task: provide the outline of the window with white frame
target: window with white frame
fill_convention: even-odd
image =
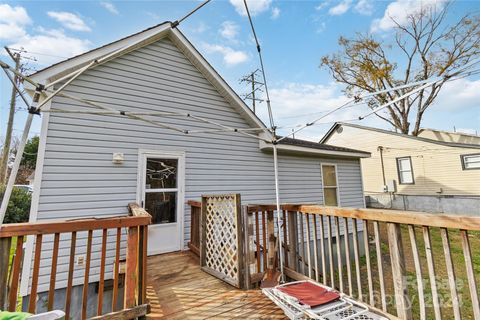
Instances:
[[[414,184],[414,179],[412,166],[411,157],[403,157],[395,159],[397,160],[397,168],[399,180],[400,185],[401,184]]]
[[[468,155],[463,155],[461,156],[462,162],[462,166],[463,170],[476,169],[480,169],[480,154],[470,154]]]
[[[324,205],[329,206],[339,206],[338,191],[337,177],[336,170],[336,166],[331,164],[322,164],[321,168],[322,172],[323,185]]]

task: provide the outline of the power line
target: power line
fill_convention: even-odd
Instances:
[[[362,96],[357,96],[349,101],[330,111],[311,122],[301,125],[297,125],[298,129],[276,141],[278,142],[302,130],[315,124],[322,119],[333,113],[342,109],[348,106],[351,107],[356,106],[360,104],[364,104],[363,100],[368,97],[374,96],[383,93],[396,90],[408,88],[423,83],[420,87],[416,88],[401,96],[374,109],[370,112],[357,118],[357,120],[362,120],[379,111],[395,103],[408,97],[418,91],[425,89],[434,84],[442,80],[445,80],[445,82],[457,80],[460,76],[464,76],[463,72],[476,64],[480,63],[480,59],[471,62],[444,76],[438,76],[406,84],[391,88],[389,88],[378,91]],[[475,70],[464,73],[468,75],[470,72],[474,74],[480,72],[480,70]],[[353,104],[349,106],[352,102]]]

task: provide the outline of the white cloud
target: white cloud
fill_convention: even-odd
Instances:
[[[10,40],[15,39],[22,37],[26,34],[25,29],[21,26],[13,24],[6,24],[0,23],[0,39],[6,40]]]
[[[293,126],[302,125],[317,119],[326,113],[350,100],[341,90],[342,86],[333,82],[325,85],[308,83],[288,83],[281,85],[271,86],[270,90],[271,104],[275,122],[280,127],[279,134],[284,135],[290,133]],[[309,127],[295,135],[296,138],[318,141],[334,122],[357,119],[361,115],[365,115],[369,110],[367,106],[363,105],[342,109],[333,113],[318,121],[315,126]],[[369,117],[361,122],[362,124],[376,126],[386,126],[377,118],[373,117]],[[268,119],[268,115],[266,111],[266,105],[263,103],[257,107],[258,113],[261,119]]]
[[[62,57],[71,57],[82,53],[88,50],[91,44],[89,41],[67,36],[62,30],[46,30],[42,28],[39,28],[39,33],[34,35],[26,35],[16,42],[8,45],[11,47],[16,48],[23,48],[28,52],[32,52],[32,55],[40,54],[37,57],[43,66],[49,64],[62,60]]]
[[[209,29],[208,25],[202,21],[200,21],[195,27],[191,27],[190,31],[191,30],[194,33],[202,33]]]
[[[0,22],[5,23],[7,22],[19,25],[23,25],[30,24],[31,20],[26,11],[25,8],[19,6],[13,7],[7,4],[0,4]]]
[[[362,15],[372,15],[374,8],[372,0],[359,0],[356,4],[354,8],[354,10],[358,13]]]
[[[110,2],[109,2],[104,1],[100,2],[100,5],[106,9],[108,11],[113,14],[118,15],[119,13],[118,9],[116,8],[114,4]]]
[[[12,7],[7,4],[0,4],[0,39],[4,41],[4,45],[17,49],[24,49],[32,56],[36,57],[39,65],[46,65],[54,63],[65,58],[80,54],[88,50],[91,44],[88,40],[84,40],[66,35],[64,31],[55,29],[47,30],[38,25],[32,30],[36,33],[28,32],[26,27],[33,23],[25,8],[20,6]]]
[[[271,18],[273,19],[277,19],[280,15],[281,11],[278,7],[273,7],[275,8],[272,8]]]
[[[434,103],[436,104],[430,108],[435,109],[448,111],[461,110],[466,110],[470,109],[473,110],[477,109],[478,110],[480,98],[480,80],[470,80],[466,78],[455,80],[456,81],[447,82],[441,90]]]
[[[331,4],[329,3],[332,1],[328,0],[325,0],[321,2],[315,7],[315,10],[321,11],[322,10],[327,7],[327,6]]]
[[[331,15],[342,15],[348,11],[349,10],[352,3],[352,0],[344,0],[335,6],[330,8],[328,12]]]
[[[50,12],[47,12],[48,16],[54,19],[60,23],[60,24],[66,28],[76,31],[91,31],[91,30],[81,18],[77,15],[73,13],[67,12],[48,11]]]
[[[221,24],[221,26],[219,32],[222,37],[229,40],[233,40],[237,37],[239,30],[240,29],[238,25],[231,21],[226,21]]]
[[[441,9],[446,4],[447,0],[424,0],[420,1],[416,0],[396,0],[388,5],[386,9],[382,18],[376,19],[372,22],[371,29],[372,32],[387,31],[395,27],[396,25],[393,19],[400,24],[404,24],[408,21],[408,17],[419,13],[423,10],[428,9]]]
[[[249,11],[252,16],[262,13],[268,10],[270,7],[272,0],[247,0],[247,3]],[[237,12],[238,13],[243,16],[244,16],[248,15],[245,9],[244,0],[230,0],[230,2],[234,7]]]
[[[229,47],[215,44],[210,44],[204,43],[203,46],[207,52],[212,53],[219,53],[223,55],[223,60],[225,64],[229,66],[233,66],[248,61],[249,57],[247,53],[243,51],[235,50]]]
[[[26,33],[25,28],[27,25],[32,23],[32,21],[24,7],[19,6],[13,7],[7,4],[0,4],[0,39],[6,40],[10,40],[18,38],[24,36]]]
[[[317,33],[321,33],[325,31],[326,29],[326,22],[323,21],[316,27],[315,32]]]

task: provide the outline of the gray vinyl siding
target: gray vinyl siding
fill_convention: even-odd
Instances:
[[[235,133],[184,134],[127,118],[82,114],[52,114],[49,120],[37,220],[108,216],[127,214],[127,203],[136,201],[138,150],[181,151],[186,153],[185,184],[185,201],[192,199],[198,200],[203,193],[241,193],[243,203],[273,203],[275,198],[272,154],[260,152],[258,139]],[[66,92],[108,105],[116,109],[126,111],[172,111],[189,113],[238,128],[249,128],[248,123],[217,91],[167,38],[88,71],[66,88]],[[323,203],[320,162],[337,163],[341,202],[343,206],[362,207],[363,203],[359,160],[324,159],[304,156],[279,155],[281,202]],[[70,242],[69,235],[62,235],[57,277],[57,288],[65,287]],[[40,273],[39,292],[47,290],[50,268],[49,261],[52,238],[47,236],[44,240]],[[167,118],[155,117],[162,122],[190,130],[211,129],[216,127],[184,117]],[[101,237],[101,230],[94,234],[91,281],[98,280]],[[90,109],[80,103],[56,96],[52,103],[52,109]],[[114,241],[113,229],[108,243],[109,257],[106,278],[111,278]],[[187,205],[184,215],[185,242],[189,241],[190,213]],[[77,255],[85,252],[86,234],[78,234]],[[112,164],[113,152],[123,152],[126,160],[121,166]],[[80,267],[75,273],[75,283],[83,283],[83,271]]]

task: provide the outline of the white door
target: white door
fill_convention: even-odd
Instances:
[[[152,217],[152,225],[149,226],[148,243],[148,255],[152,255],[157,254],[181,250],[183,241],[184,191],[184,154],[178,153],[165,153],[145,151],[140,153],[140,162],[139,169],[141,169],[139,196],[142,205],[145,209]]]

